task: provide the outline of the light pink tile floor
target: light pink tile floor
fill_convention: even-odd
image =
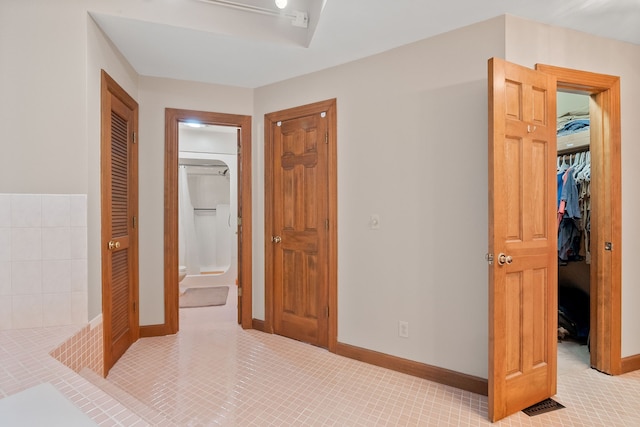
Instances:
[[[73,335],[80,328],[72,326],[60,327],[40,328],[0,331],[0,398],[11,395],[43,383],[51,383],[58,391],[99,425],[108,426],[148,426],[138,415],[72,370],[49,355],[50,351]],[[39,411],[38,405],[35,401],[33,411]],[[5,425],[0,418],[0,427]]]
[[[316,347],[282,337],[251,330],[242,330],[234,321],[235,311],[219,307],[180,309],[180,331],[177,335],[142,339],[135,343],[110,372],[108,380],[125,390],[140,401],[161,412],[170,420],[181,426],[463,426],[488,425],[486,397],[345,358]],[[560,358],[577,356],[565,363],[559,375],[557,400],[567,408],[533,417],[518,413],[496,424],[510,426],[640,426],[640,371],[612,378],[588,368],[578,347],[561,347]]]
[[[319,348],[278,336],[239,328],[235,321],[234,299],[230,294],[228,306],[180,309],[181,330],[177,335],[142,339],[134,344],[114,367],[108,377],[110,387],[101,388],[49,356],[49,352],[75,332],[75,328],[66,327],[0,331],[0,398],[48,381],[98,424],[105,426],[217,426],[488,426],[486,397],[341,357]],[[585,355],[579,347],[560,345],[558,393],[554,398],[567,408],[533,417],[518,412],[495,425],[503,426],[640,426],[640,371],[614,377],[608,376],[588,368],[584,361]],[[124,398],[109,388],[122,391]]]

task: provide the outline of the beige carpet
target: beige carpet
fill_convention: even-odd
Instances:
[[[181,289],[181,293],[179,297],[179,307],[192,307],[215,306],[225,305],[228,297],[229,290],[229,286],[210,286],[206,287],[194,287]]]

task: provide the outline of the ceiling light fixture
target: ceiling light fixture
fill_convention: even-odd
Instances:
[[[292,27],[293,26],[304,28],[308,28],[308,16],[307,12],[297,11],[286,12],[242,3],[228,0],[197,0],[203,2],[223,6],[240,10],[278,17],[282,17],[290,19]],[[280,4],[284,3],[284,8],[286,5],[288,0],[276,0],[276,5],[280,8]]]
[[[275,0],[275,5],[280,9],[284,9],[287,5],[288,1],[286,0]]]

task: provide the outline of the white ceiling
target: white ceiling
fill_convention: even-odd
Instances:
[[[216,5],[203,0],[89,0],[89,9],[93,18],[139,74],[253,88],[305,74],[371,55],[506,13],[544,23],[576,30],[640,45],[640,0],[338,0],[288,0],[296,10],[308,10],[309,28],[294,27],[287,18],[274,17]],[[272,0],[233,0],[256,5],[270,6]]]

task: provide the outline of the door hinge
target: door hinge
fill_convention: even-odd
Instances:
[[[135,145],[136,141],[136,132],[134,132],[136,131],[132,132],[132,141]]]
[[[328,132],[325,132],[325,144],[328,144],[329,137]]]
[[[237,290],[237,296],[240,297],[242,296],[242,287],[239,286]]]
[[[238,227],[242,226],[242,219],[243,218],[239,217],[237,219],[237,226],[240,226]]]
[[[491,265],[493,264],[494,256],[492,253],[486,253],[485,256],[485,258],[489,265]]]
[[[134,216],[132,218],[132,227],[134,230],[137,226],[137,218],[138,217]]]

